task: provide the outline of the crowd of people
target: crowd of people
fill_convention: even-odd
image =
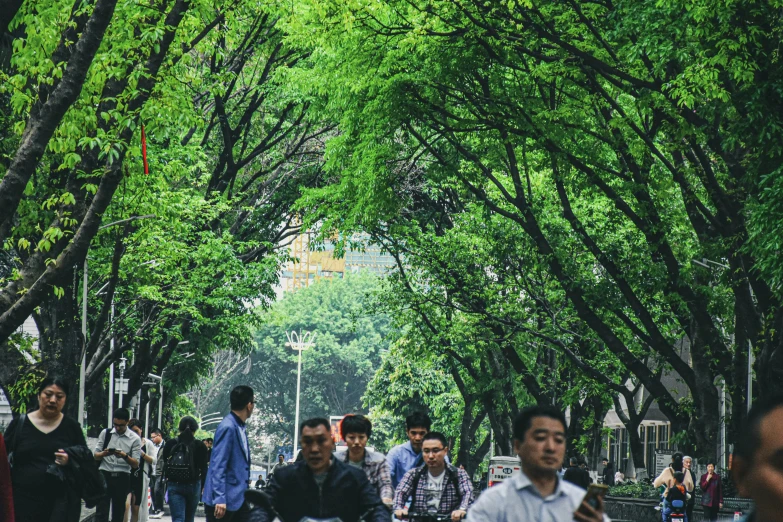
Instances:
[[[450,463],[448,438],[432,429],[431,419],[421,412],[406,418],[407,441],[391,449],[386,456],[367,447],[373,430],[369,419],[361,415],[346,415],[339,428],[347,447],[337,450],[328,419],[315,417],[300,424],[301,453],[293,464],[280,455],[265,482],[250,490],[251,449],[245,425],[255,408],[253,389],[244,385],[233,388],[229,398],[231,412],[219,424],[213,440],[197,440],[198,422],[187,415],[179,421],[177,436],[165,441],[159,428],[151,430],[149,440],[143,436],[143,424],[121,408],[113,413],[113,425],[101,431],[94,449],[89,449],[79,424],[62,413],[70,389],[65,381],[47,377],[38,391],[38,409],[14,419],[0,440],[0,522],[79,522],[83,503],[96,507],[97,522],[144,522],[162,515],[165,494],[173,522],[193,522],[199,502],[203,502],[208,522],[297,522],[306,517],[338,518],[344,522],[389,522],[391,518],[421,520],[421,515],[435,516],[431,520],[478,522],[552,521],[608,522],[602,496],[584,495],[591,486],[589,473],[573,458],[564,474],[561,469],[566,453],[566,421],[562,412],[552,406],[540,405],[523,409],[513,421],[513,448],[520,460],[521,472],[477,495],[465,470]],[[755,510],[744,518],[745,522],[783,522],[783,403],[783,397],[758,401],[748,416],[747,428],[740,436],[735,449],[733,476],[741,495],[755,499]],[[715,521],[723,504],[723,481],[712,462],[699,480],[691,470],[693,459],[678,452],[653,484],[661,489],[663,522],[680,508],[686,521],[693,520],[696,486],[700,488],[705,520]],[[602,481],[608,485],[616,480],[612,466],[605,460]],[[151,490],[151,509],[146,497]]]

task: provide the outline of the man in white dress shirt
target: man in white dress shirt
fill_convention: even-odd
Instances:
[[[558,472],[564,460],[566,449],[566,423],[562,412],[554,407],[545,405],[526,408],[513,420],[514,450],[520,458],[522,471],[510,479],[485,491],[468,511],[467,522],[609,522],[609,518],[603,514],[603,500],[599,498],[596,509],[583,502],[585,490],[558,477]]]

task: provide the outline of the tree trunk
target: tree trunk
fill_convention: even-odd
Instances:
[[[80,329],[80,311],[76,293],[78,272],[74,269],[74,275],[64,289],[65,294],[59,298],[54,297],[43,301],[33,316],[39,331],[39,349],[42,367],[47,375],[64,377],[71,385],[65,407],[64,413],[82,424],[85,419],[77,419],[79,404],[79,371],[83,340]]]

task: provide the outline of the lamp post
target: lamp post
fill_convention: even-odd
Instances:
[[[295,429],[293,445],[293,458],[296,458],[298,450],[299,422],[301,382],[301,373],[302,351],[314,346],[314,332],[301,332],[291,331],[293,332],[286,332],[288,342],[285,344],[298,352],[297,385],[296,401],[295,420]]]

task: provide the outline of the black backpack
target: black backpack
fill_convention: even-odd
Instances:
[[[195,464],[195,439],[186,442],[178,439],[177,440],[165,462],[164,474],[166,478],[174,482],[190,483],[195,482],[198,478],[198,471]]]

